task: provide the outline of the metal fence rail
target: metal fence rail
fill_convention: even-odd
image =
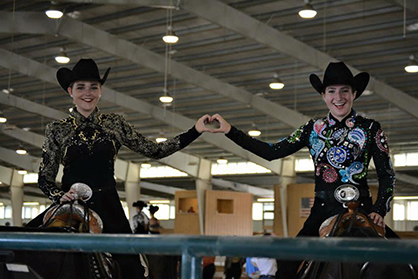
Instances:
[[[187,236],[177,235],[151,236],[102,234],[98,235],[90,234],[33,233],[0,233],[0,249],[21,250],[67,251],[86,252],[103,252],[133,254],[155,254],[182,255],[182,279],[200,279],[202,270],[201,263],[202,256],[228,256],[251,257],[264,257],[280,259],[310,259],[326,261],[342,261],[394,263],[405,263],[418,264],[418,240],[398,240],[331,238],[326,239],[314,238],[243,237]]]

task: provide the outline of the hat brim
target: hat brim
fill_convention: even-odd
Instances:
[[[320,79],[316,74],[311,74],[309,78],[311,84],[316,91],[321,94],[324,91],[323,84]]]
[[[357,93],[356,92],[356,97],[355,99],[359,98],[366,88],[368,84],[370,79],[370,75],[366,72],[362,72],[358,74],[353,78],[353,85]]]
[[[109,67],[104,74],[102,79],[93,79],[89,78],[77,77],[75,76],[73,71],[67,68],[60,68],[57,72],[56,76],[58,81],[60,85],[64,90],[64,91],[68,92],[68,88],[71,84],[72,83],[78,80],[82,80],[97,81],[103,86],[106,81],[111,68]]]
[[[362,72],[353,77],[353,79],[351,85],[357,93],[355,99],[359,98],[366,88],[368,84],[370,79],[370,75],[366,72]],[[323,84],[320,79],[316,74],[311,74],[309,78],[311,84],[316,91],[320,94],[324,93],[325,89]]]

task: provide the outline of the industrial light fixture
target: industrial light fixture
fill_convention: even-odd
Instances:
[[[151,168],[152,165],[149,163],[142,163],[141,166],[141,168],[147,169]]]
[[[299,15],[301,18],[308,19],[314,18],[317,14],[317,12],[309,2],[309,0],[305,0],[305,4],[303,8],[299,11]]]
[[[273,198],[258,198],[257,201],[260,202],[273,202],[276,200]]]
[[[7,119],[4,115],[2,111],[0,111],[0,123],[6,123],[7,121]]]
[[[249,135],[253,137],[257,137],[261,135],[261,132],[255,124],[253,122],[252,127],[248,132],[248,136]]]
[[[50,2],[52,3],[50,7],[50,8],[45,11],[45,13],[49,18],[54,19],[60,19],[63,15],[63,13],[57,6],[53,1]]]
[[[164,89],[164,94],[160,96],[159,100],[161,100],[159,101],[165,105],[171,104],[173,101],[173,97],[170,95],[168,90],[166,89]]]
[[[14,90],[13,88],[5,88],[1,90],[3,91],[2,92],[6,94],[12,93]]]
[[[27,150],[24,148],[22,144],[21,143],[17,149],[16,148],[16,153],[20,155],[24,155],[27,154]]]
[[[221,157],[217,159],[217,163],[220,164],[227,164],[228,162],[228,161],[225,157]]]
[[[60,63],[61,64],[65,64],[69,63],[70,59],[65,51],[65,48],[61,48],[60,51],[60,53],[56,56],[55,57],[56,62]]]
[[[170,200],[151,200],[147,203],[154,204],[169,204],[170,202]]]
[[[25,175],[28,173],[27,170],[18,170],[18,174]]]
[[[33,205],[31,206],[35,206],[39,205],[39,202],[24,202],[23,205],[28,206]]]
[[[173,44],[177,43],[179,39],[178,36],[176,36],[173,30],[173,29],[172,25],[168,25],[170,26],[167,26],[167,30],[166,35],[163,36],[162,40],[167,44]]]
[[[410,58],[410,61],[408,65],[404,68],[406,72],[411,73],[417,73],[418,71],[418,64],[416,60],[415,59],[414,55],[412,55],[408,58]]]
[[[158,143],[166,141],[167,139],[164,134],[163,132],[160,132],[157,138],[156,137],[156,142]]]
[[[269,84],[269,87],[274,90],[278,90],[283,89],[285,85],[284,84],[284,83],[279,79],[278,74],[274,74],[273,76],[274,80]]]

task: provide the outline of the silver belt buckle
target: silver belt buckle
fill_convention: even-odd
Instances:
[[[360,194],[359,190],[355,186],[347,184],[346,184],[339,186],[334,192],[334,196],[336,200],[343,204],[350,201],[355,201],[359,199]]]

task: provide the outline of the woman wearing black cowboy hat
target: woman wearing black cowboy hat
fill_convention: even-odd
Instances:
[[[319,236],[319,226],[329,217],[338,214],[343,208],[343,204],[336,199],[334,195],[338,187],[345,185],[353,186],[357,189],[362,209],[366,211],[375,224],[384,226],[383,218],[389,210],[395,183],[395,175],[389,155],[389,149],[387,139],[381,128],[379,122],[360,116],[352,109],[353,101],[361,96],[369,81],[369,74],[364,72],[354,76],[349,69],[343,62],[328,64],[322,83],[317,75],[310,75],[310,82],[323,99],[329,110],[328,116],[317,119],[312,119],[293,132],[290,136],[276,143],[267,143],[251,137],[231,125],[218,114],[214,115],[209,121],[219,121],[221,127],[214,132],[225,133],[227,137],[242,147],[269,161],[285,157],[294,153],[304,147],[308,147],[315,166],[315,202],[310,214],[298,236]],[[375,164],[379,182],[378,200],[372,205],[367,179],[368,166],[372,157]],[[397,237],[388,227],[386,236]],[[293,278],[288,273],[285,278]]]
[[[132,233],[129,223],[122,208],[116,188],[116,182],[114,176],[114,162],[119,149],[124,145],[136,152],[154,159],[159,159],[167,156],[185,147],[196,139],[206,130],[204,123],[210,116],[204,116],[198,120],[194,126],[186,132],[159,144],[141,135],[120,115],[112,113],[107,114],[103,113],[96,107],[102,93],[102,86],[106,81],[110,68],[106,70],[102,79],[96,64],[92,59],[81,59],[72,69],[64,68],[58,69],[57,78],[60,85],[71,97],[75,105],[68,118],[52,122],[46,126],[46,135],[43,147],[42,161],[40,166],[38,183],[41,190],[56,204],[74,201],[74,191],[69,189],[74,183],[81,182],[91,187],[93,191],[93,196],[87,203],[90,208],[99,214],[103,222],[103,233]],[[134,275],[134,270],[129,265],[125,266],[121,263],[124,278],[141,278]],[[64,167],[61,187],[56,185],[55,179],[61,162]],[[43,216],[39,216],[28,225],[35,226],[40,224]]]

